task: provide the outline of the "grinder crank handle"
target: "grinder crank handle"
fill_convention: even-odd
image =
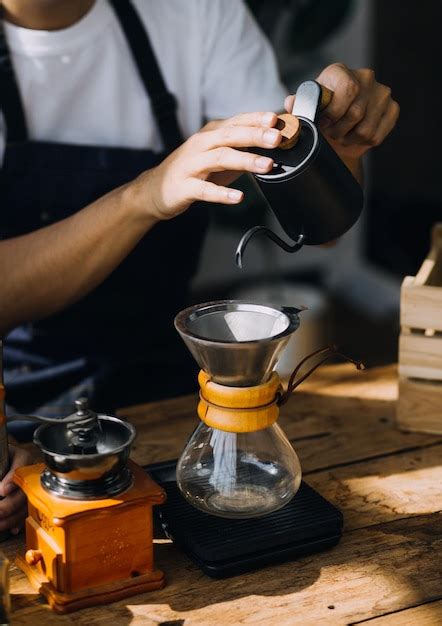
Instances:
[[[76,413],[60,418],[54,418],[35,415],[23,415],[23,414],[8,416],[8,422],[21,421],[23,420],[40,423],[59,424],[71,424],[80,425],[91,422],[95,423],[97,418],[97,414],[90,410],[87,405],[87,398],[80,398],[75,401]]]
[[[295,102],[291,113],[283,113],[278,116],[278,120],[275,127],[281,132],[282,140],[279,146],[280,149],[287,150],[295,146],[299,138],[301,130],[301,125],[298,116],[305,117],[312,121],[316,120],[318,113],[327,107],[333,98],[334,92],[315,81],[305,81],[299,88],[295,98]]]

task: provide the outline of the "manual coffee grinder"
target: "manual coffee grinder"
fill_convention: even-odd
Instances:
[[[274,368],[282,351],[300,324],[300,309],[234,301],[218,301],[191,307],[178,314],[175,321],[176,328],[201,368],[199,376],[200,396],[197,412],[201,422],[191,437],[177,464],[176,471],[177,484],[184,498],[196,508],[210,514],[233,519],[261,517],[278,511],[291,501],[301,485],[301,469],[296,453],[277,422],[280,407],[287,401],[296,387],[327,359],[340,354],[334,349],[326,348],[306,357],[294,371],[285,390]],[[306,374],[297,378],[300,367],[312,356],[323,356]]]
[[[134,427],[120,418],[95,413],[88,408],[85,398],[76,402],[77,411],[64,419],[32,418],[43,422],[35,432],[34,442],[43,452],[45,463],[19,468],[13,479],[28,497],[28,516],[26,520],[26,552],[17,557],[16,562],[32,583],[47,599],[51,607],[58,613],[66,613],[89,606],[111,602],[139,593],[160,588],[164,585],[164,574],[154,568],[152,506],[164,502],[165,493],[142,469],[129,460],[129,452],[136,435]]]

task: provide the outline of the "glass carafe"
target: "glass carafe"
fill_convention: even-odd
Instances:
[[[212,428],[201,422],[191,437],[177,465],[177,483],[184,497],[195,507],[209,513],[224,517],[247,518],[258,517],[279,509],[289,502],[298,490],[301,480],[301,469],[298,458],[289,441],[276,422],[267,428],[252,432],[240,433],[228,432]]]

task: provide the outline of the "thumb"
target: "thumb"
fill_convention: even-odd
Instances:
[[[9,445],[10,463],[10,467],[8,471],[5,475],[0,483],[0,496],[5,497],[9,495],[15,491],[18,487],[13,481],[13,476],[16,469],[21,466],[25,463],[26,455],[24,451],[19,448]]]
[[[4,477],[0,483],[0,497],[6,497],[12,493],[18,488],[13,481],[14,470],[10,469]]]
[[[293,108],[295,100],[295,95],[288,95],[285,99],[284,103],[285,109],[288,113],[292,113]]]

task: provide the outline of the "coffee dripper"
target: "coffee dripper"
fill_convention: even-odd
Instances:
[[[295,451],[277,422],[280,406],[285,403],[293,391],[319,364],[315,365],[306,375],[295,381],[299,367],[294,372],[285,391],[274,368],[283,349],[299,326],[301,309],[227,300],[198,305],[182,311],[175,319],[175,326],[187,346],[201,368],[198,379],[200,386],[198,413],[201,422],[190,438],[177,464],[176,472],[177,484],[184,498],[195,507],[207,513],[228,518],[248,518],[259,517],[278,510],[288,503],[298,491],[301,481],[301,467]],[[337,352],[327,348],[314,354],[327,353],[326,359]]]

